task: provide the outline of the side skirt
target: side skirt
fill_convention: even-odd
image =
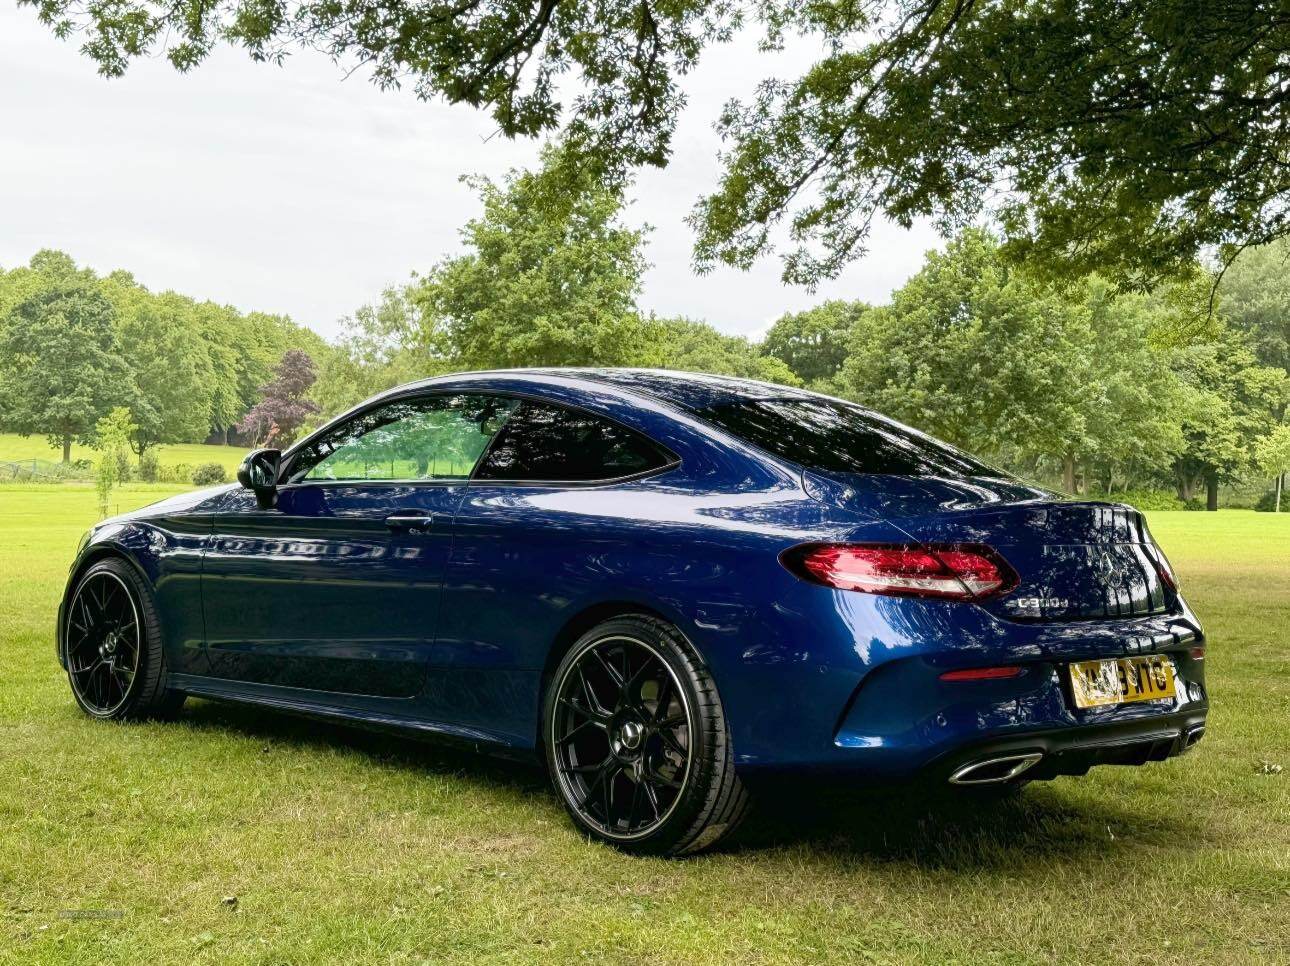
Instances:
[[[167,686],[192,696],[211,700],[262,707],[290,714],[371,730],[398,734],[406,737],[440,741],[479,753],[526,761],[536,760],[535,748],[517,743],[513,737],[501,733],[426,720],[387,705],[394,702],[411,705],[415,699],[375,699],[387,708],[364,707],[356,703],[342,705],[338,701],[362,700],[362,696],[336,695],[314,691],[184,674],[170,674]]]

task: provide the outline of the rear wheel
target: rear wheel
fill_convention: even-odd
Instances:
[[[158,617],[149,588],[128,563],[116,558],[107,558],[92,565],[77,583],[66,611],[64,633],[67,672],[73,694],[81,709],[93,717],[105,719],[129,719],[172,716],[184,702],[184,694],[165,688],[165,666]]]
[[[735,771],[727,722],[712,677],[682,636],[663,621],[641,615],[608,620],[579,639],[559,664],[545,698],[544,741],[549,769],[557,790],[575,823],[587,834],[631,853],[678,855],[709,848],[735,828],[747,810],[747,795]]]

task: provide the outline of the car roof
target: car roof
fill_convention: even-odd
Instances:
[[[629,368],[553,367],[500,370],[454,374],[399,388],[406,390],[421,385],[429,386],[462,380],[485,382],[491,377],[500,381],[530,378],[540,383],[552,378],[611,387],[658,400],[691,411],[699,411],[721,404],[758,399],[819,398],[815,394],[781,385],[735,377],[657,369]]]

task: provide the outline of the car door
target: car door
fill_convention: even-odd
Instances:
[[[435,719],[488,733],[502,740],[531,740],[541,670],[556,633],[568,616],[569,604],[592,590],[589,580],[613,584],[625,560],[650,552],[651,533],[636,520],[654,475],[678,463],[676,456],[637,431],[584,409],[526,398],[512,414],[479,464],[457,516],[453,549],[444,585],[441,625],[424,699]]]
[[[284,460],[275,507],[259,510],[250,494],[216,514],[202,575],[205,646],[186,671],[213,677],[324,692],[407,698],[420,691],[435,633],[443,571],[452,539],[452,520],[474,466],[514,402],[458,393],[401,398],[370,407],[311,441]]]

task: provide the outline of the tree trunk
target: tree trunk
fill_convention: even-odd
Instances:
[[[1218,482],[1216,473],[1207,473],[1205,476],[1206,494],[1206,511],[1217,511],[1218,507]]]
[[[1067,494],[1075,494],[1075,458],[1073,453],[1068,453],[1063,456],[1063,484]]]
[[[222,445],[229,446],[229,428],[225,425],[222,429]]]
[[[1274,512],[1280,513],[1282,495],[1284,491],[1284,486],[1285,474],[1284,472],[1277,475],[1275,491],[1276,489],[1274,508]]]
[[[70,450],[72,441],[70,436],[64,436],[62,439],[62,462],[66,464],[70,463]]]

